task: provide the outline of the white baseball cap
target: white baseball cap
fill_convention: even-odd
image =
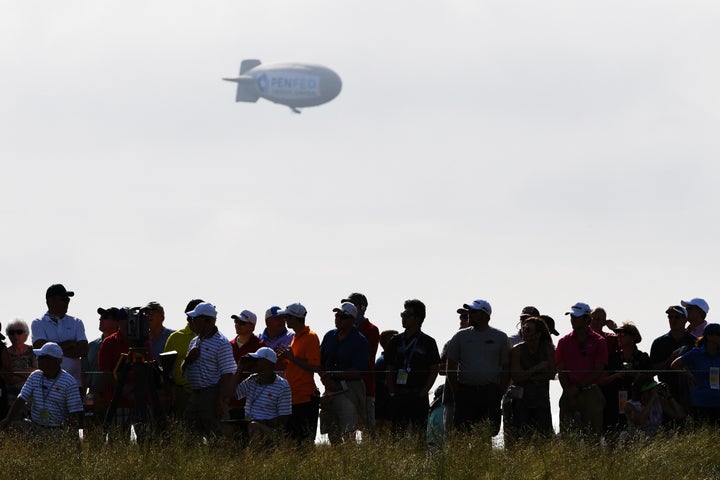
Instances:
[[[700,298],[694,298],[688,301],[681,300],[681,304],[683,307],[694,306],[700,308],[706,315],[709,311],[709,305],[704,299]]]
[[[63,352],[61,347],[57,343],[51,342],[47,342],[39,349],[33,349],[34,354],[38,357],[43,356],[48,356],[53,357],[57,359],[63,359]]]
[[[290,315],[299,318],[303,319],[307,316],[307,311],[305,307],[300,303],[294,303],[287,306],[285,310],[278,311],[276,315]]]
[[[489,315],[493,314],[492,313],[491,305],[486,301],[481,299],[477,299],[469,303],[463,305],[464,309],[468,310],[483,311]]]
[[[231,316],[232,319],[245,323],[250,323],[254,325],[257,323],[257,316],[252,312],[248,310],[243,310],[240,314]]]
[[[579,302],[571,306],[571,311],[564,314],[566,315],[570,315],[573,317],[580,317],[592,314],[591,313],[591,309],[589,305],[585,303]]]
[[[187,316],[194,318],[200,316],[205,316],[215,318],[217,317],[217,311],[214,305],[209,303],[205,302],[197,305],[194,310],[186,313]]]
[[[353,303],[347,302],[343,302],[340,307],[332,309],[334,313],[335,312],[351,315],[355,320],[358,314],[357,309]]]
[[[274,364],[277,362],[277,356],[273,349],[266,347],[260,347],[256,352],[248,354],[247,356],[253,358],[260,359],[264,359]]]

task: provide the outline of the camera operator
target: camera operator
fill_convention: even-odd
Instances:
[[[128,354],[133,343],[133,339],[129,337],[129,313],[127,308],[111,308],[118,322],[118,330],[108,336],[102,341],[98,354],[98,368],[104,372],[105,384],[103,399],[104,406],[109,406],[115,392],[115,383],[114,372],[123,355]],[[115,425],[127,428],[132,421],[137,420],[131,418],[135,404],[134,399],[135,387],[132,369],[128,374],[122,389],[113,421]],[[143,361],[149,361],[151,357],[150,343],[146,340],[143,345],[145,350]]]

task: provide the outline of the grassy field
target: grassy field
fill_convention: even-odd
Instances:
[[[590,479],[605,480],[720,479],[720,461],[718,452],[719,432],[705,429],[691,434],[661,436],[652,441],[638,441],[613,448],[590,445],[581,439],[541,440],[521,444],[509,449],[490,449],[480,435],[459,435],[448,438],[444,447],[431,453],[414,439],[406,438],[395,441],[385,438],[338,446],[318,445],[306,451],[298,451],[288,446],[239,448],[235,443],[222,442],[209,447],[178,433],[164,446],[154,444],[143,446],[122,442],[104,443],[99,435],[92,436],[81,448],[69,441],[31,441],[12,433],[0,434],[0,470],[2,478],[65,479],[227,479],[244,478],[271,479],[380,479],[389,480],[412,479]]]

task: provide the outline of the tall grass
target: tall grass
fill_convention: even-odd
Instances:
[[[290,445],[241,447],[229,440],[207,445],[178,431],[166,443],[152,442],[144,446],[124,441],[105,442],[98,431],[81,447],[70,440],[49,438],[32,441],[16,433],[0,434],[0,470],[3,479],[17,478],[52,479],[224,479],[381,479],[385,480],[418,479],[595,479],[599,480],[720,479],[717,430],[702,429],[690,434],[665,434],[651,441],[640,440],[613,447],[602,447],[580,437],[564,439],[536,439],[504,449],[491,448],[483,432],[450,436],[442,447],[431,452],[413,436],[396,440],[386,437],[338,446],[319,445],[300,451]]]

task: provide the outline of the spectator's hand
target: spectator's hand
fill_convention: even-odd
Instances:
[[[185,363],[189,364],[193,362],[199,358],[200,354],[200,349],[197,347],[193,347],[188,353],[185,359]]]
[[[228,406],[224,399],[223,400],[220,396],[216,402],[216,413],[217,417],[223,419],[228,410]]]
[[[278,353],[277,351],[278,359],[282,359],[293,360],[295,357],[292,351],[292,349],[288,348],[280,349],[278,346]]]
[[[535,373],[548,370],[549,368],[549,362],[547,361],[542,361],[530,369],[530,373]]]
[[[570,410],[577,410],[577,396],[579,392],[578,388],[575,386],[570,386],[563,394],[563,396],[567,401],[568,406]]]
[[[333,392],[341,390],[340,386],[336,380],[328,373],[325,373],[320,376],[321,381],[328,391]]]

